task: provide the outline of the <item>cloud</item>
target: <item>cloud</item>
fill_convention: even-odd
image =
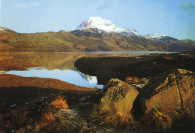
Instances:
[[[186,9],[195,9],[195,3],[191,2],[185,2],[181,4],[181,8]]]
[[[40,5],[40,3],[36,1],[27,1],[25,2],[17,3],[14,5],[18,8],[26,8],[35,7],[39,7]]]

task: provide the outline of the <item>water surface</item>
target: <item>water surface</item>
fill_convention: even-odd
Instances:
[[[56,69],[50,70],[43,68],[28,68],[30,69],[20,71],[18,70],[12,70],[5,73],[10,74],[26,77],[31,77],[48,78],[56,79],[73,84],[84,87],[97,88],[101,89],[102,87],[103,89],[103,85],[98,85],[97,78],[95,76],[91,76],[83,74],[77,71],[69,69],[64,70]]]
[[[62,52],[52,53],[44,52],[40,53],[28,52],[12,52],[0,53],[0,74],[4,73],[16,75],[26,77],[33,77],[48,78],[57,79],[66,82],[81,86],[88,87],[102,88],[102,85],[98,85],[98,82],[96,77],[92,75],[86,75],[79,72],[75,70],[74,66],[74,62],[78,59],[82,57],[114,57],[112,56],[129,57],[142,55],[155,54],[167,54],[170,52],[148,51],[120,51],[118,52],[94,52],[80,53],[76,52],[74,53],[68,52],[64,53]]]

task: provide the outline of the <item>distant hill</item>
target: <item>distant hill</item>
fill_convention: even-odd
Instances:
[[[34,33],[26,34],[28,33],[17,33],[7,28],[0,27],[0,51],[21,51],[54,52],[81,51],[109,51],[138,50],[161,51],[189,51],[195,50],[195,41],[189,40],[179,40],[175,38],[164,35],[141,35],[135,30],[119,28],[112,24],[111,21],[101,19],[101,18],[92,17],[88,21],[84,22],[75,30],[68,32],[64,31],[56,32]]]
[[[0,27],[0,33],[5,33],[12,32],[16,32],[12,30],[11,30],[8,28],[4,27]]]

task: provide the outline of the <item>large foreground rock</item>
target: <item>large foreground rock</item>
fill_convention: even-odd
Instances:
[[[104,120],[109,123],[115,124],[116,125],[128,123],[133,121],[133,119],[131,115],[132,107],[133,109],[133,104],[136,98],[139,93],[137,89],[134,86],[130,85],[129,84],[117,79],[111,79],[105,87],[105,91],[106,91],[104,95],[101,99],[101,102],[99,106],[99,114],[100,112],[101,116],[104,116]]]
[[[171,121],[179,115],[183,113],[189,112],[189,108],[191,109],[190,112],[193,113],[193,107],[194,109],[192,102],[194,101],[195,97],[195,73],[182,69],[176,69],[176,70],[169,72],[160,74],[160,75],[152,79],[142,90],[137,100],[136,99],[135,110],[135,114],[137,114],[137,117],[142,115],[143,117],[141,118],[150,117],[151,115],[150,122],[153,118],[156,123],[157,123],[164,127],[168,127],[171,126]]]

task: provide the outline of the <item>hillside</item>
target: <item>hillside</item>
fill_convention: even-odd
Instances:
[[[90,17],[88,20],[80,24],[78,28],[72,31],[68,32],[64,31],[54,32],[32,33],[18,33],[8,28],[0,27],[0,51],[11,51],[34,52],[68,52],[79,51],[83,52],[88,51],[126,51],[130,50],[149,51],[188,51],[195,50],[195,42],[190,40],[179,40],[175,38],[164,35],[143,35],[139,34],[136,30],[132,29],[125,29],[115,26],[111,21],[97,17]]]

